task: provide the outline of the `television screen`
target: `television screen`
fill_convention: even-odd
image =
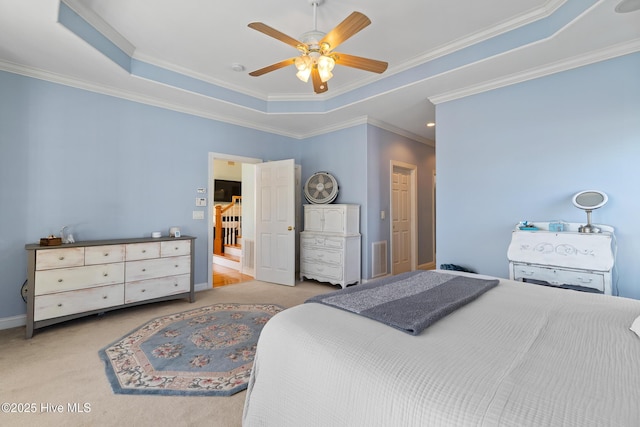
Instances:
[[[220,180],[216,179],[214,182],[214,202],[232,202],[232,196],[241,196],[241,181]]]

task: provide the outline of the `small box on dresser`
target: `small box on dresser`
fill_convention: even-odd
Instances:
[[[178,238],[142,238],[103,240],[79,242],[52,248],[35,244],[26,245],[28,260],[26,337],[30,338],[36,329],[75,318],[133,305],[179,298],[188,298],[191,303],[195,301],[193,276],[194,270],[194,237],[184,236]]]
[[[300,280],[306,278],[339,285],[343,288],[350,284],[361,282],[361,237],[359,231],[359,205],[349,204],[313,204],[304,206],[304,229],[300,237]]]

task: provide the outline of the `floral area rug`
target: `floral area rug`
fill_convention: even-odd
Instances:
[[[189,395],[200,396],[228,396],[246,389],[253,363],[258,337],[265,323],[283,308],[276,305],[258,304],[218,304],[188,311],[156,318],[99,351],[99,355],[105,364],[107,376],[115,393],[126,394]]]

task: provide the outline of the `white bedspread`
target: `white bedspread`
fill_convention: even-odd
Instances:
[[[629,329],[634,319],[640,315],[640,301],[501,280],[497,287],[431,326],[415,337],[355,314],[311,302],[288,309],[274,316],[262,330],[243,416],[243,426],[332,426],[617,426],[640,427],[640,338]]]

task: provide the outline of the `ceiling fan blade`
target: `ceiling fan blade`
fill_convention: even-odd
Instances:
[[[249,24],[248,23],[248,27],[263,33],[267,35],[285,43],[297,49],[301,45],[305,46],[304,44],[297,40],[267,25],[261,22],[254,22]]]
[[[313,83],[315,93],[319,94],[322,93],[326,92],[328,90],[328,86],[326,82],[322,82],[317,67],[314,66],[312,69],[311,75]]]
[[[337,64],[360,69],[367,71],[378,73],[382,73],[386,70],[388,66],[388,62],[381,61],[340,53],[336,53],[332,55],[335,60]]]
[[[335,49],[339,45],[363,29],[371,23],[368,17],[359,12],[354,12],[328,33],[324,37],[320,42],[320,44],[325,42],[329,44],[331,50]]]
[[[295,56],[294,58],[290,58],[263,68],[249,73],[249,75],[254,76],[260,76],[269,72],[274,71],[287,66],[295,64]]]

